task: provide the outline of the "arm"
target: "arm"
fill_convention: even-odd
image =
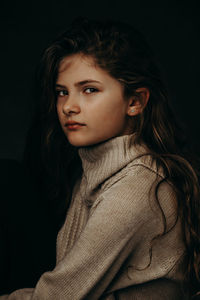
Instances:
[[[97,206],[94,210],[79,238],[72,249],[67,255],[56,267],[52,272],[43,273],[31,297],[30,291],[24,290],[15,292],[8,297],[8,300],[28,299],[35,300],[42,299],[46,300],[63,299],[97,299],[101,296],[116,274],[127,257],[137,246],[143,235],[150,228],[153,233],[158,232],[162,229],[154,222],[156,228],[152,228],[151,221],[155,218],[155,214],[149,204],[149,190],[155,178],[155,174],[143,167],[137,166],[137,172],[131,171],[133,175],[125,177],[115,184],[107,191],[103,195]]]
[[[153,296],[153,300],[188,300],[190,299],[188,295],[184,294],[183,293],[181,286],[179,284],[167,279],[157,279],[159,280],[154,280],[150,282],[144,283],[146,284],[132,286],[118,291],[114,294],[114,299],[123,300],[135,300],[135,299],[139,300],[150,299],[150,295]]]

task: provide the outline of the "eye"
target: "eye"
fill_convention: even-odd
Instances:
[[[56,96],[59,97],[63,97],[67,95],[68,95],[68,94],[67,90],[56,90]]]
[[[98,89],[91,87],[86,88],[84,91],[86,94],[90,94],[93,93],[98,92]]]

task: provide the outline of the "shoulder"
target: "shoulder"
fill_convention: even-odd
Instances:
[[[111,195],[115,195],[117,200],[117,198],[124,199],[130,196],[131,198],[135,197],[140,198],[149,195],[151,189],[156,186],[156,184],[164,178],[160,174],[153,169],[147,165],[136,161],[131,163],[119,172],[114,175],[102,186],[102,194],[105,196]]]
[[[162,168],[157,166],[156,161],[150,155],[143,152],[141,152],[130,162],[123,168],[118,171],[118,172],[114,174],[102,185],[102,189],[107,190],[111,188],[111,187],[115,188],[120,185],[123,189],[124,184],[125,185],[131,189],[132,183],[135,186],[142,184],[143,188],[145,184],[145,186],[152,185],[154,181],[159,181],[165,178],[164,172],[163,172]]]
[[[94,209],[100,202],[104,201],[108,202],[107,205],[113,206],[129,214],[136,216],[136,214],[146,216],[152,215],[152,217],[156,215],[161,215],[160,206],[167,218],[171,218],[172,215],[176,216],[176,196],[172,187],[165,179],[162,169],[157,169],[156,164],[149,156],[144,156],[134,160],[103,184],[100,195],[94,204]],[[163,183],[159,185],[157,196],[156,195],[156,188],[161,181]]]

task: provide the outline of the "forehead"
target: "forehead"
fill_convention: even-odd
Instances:
[[[95,62],[93,57],[89,56],[85,56],[81,54],[75,54],[63,58],[60,63],[58,70],[59,73],[61,73],[65,71],[70,69],[71,68],[77,68],[78,66],[82,66],[86,68],[97,68],[97,66]]]
[[[117,81],[117,80],[110,76],[108,72],[99,67],[95,62],[94,58],[90,56],[85,56],[81,54],[76,54],[74,55],[68,56],[64,58],[63,59],[60,63],[58,71],[58,74],[57,81],[67,81],[71,82],[85,80],[86,78],[90,78],[101,82],[110,81]]]

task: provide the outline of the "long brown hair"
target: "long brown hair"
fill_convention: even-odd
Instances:
[[[186,148],[186,140],[170,106],[167,91],[163,83],[153,52],[141,34],[131,26],[117,21],[96,21],[83,18],[78,18],[47,48],[42,59],[39,75],[41,102],[41,111],[38,123],[41,128],[41,156],[42,166],[41,177],[45,178],[46,190],[52,201],[59,201],[60,205],[59,211],[64,216],[69,204],[74,183],[81,174],[81,163],[75,148],[71,146],[64,135],[59,123],[56,111],[56,101],[55,86],[60,62],[66,56],[79,53],[93,58],[97,65],[108,72],[111,76],[119,81],[124,88],[124,97],[134,94],[139,87],[147,87],[150,92],[150,98],[146,107],[142,113],[134,118],[133,130],[136,134],[135,143],[145,143],[158,166],[163,168],[165,175],[164,181],[168,180],[173,186],[177,196],[178,207],[177,212],[182,221],[183,235],[188,254],[187,261],[187,279],[190,284],[192,292],[197,290],[200,279],[200,195],[197,169]],[[163,224],[167,223],[163,214]],[[166,227],[162,233],[166,234]],[[156,188],[157,191],[161,183]]]

